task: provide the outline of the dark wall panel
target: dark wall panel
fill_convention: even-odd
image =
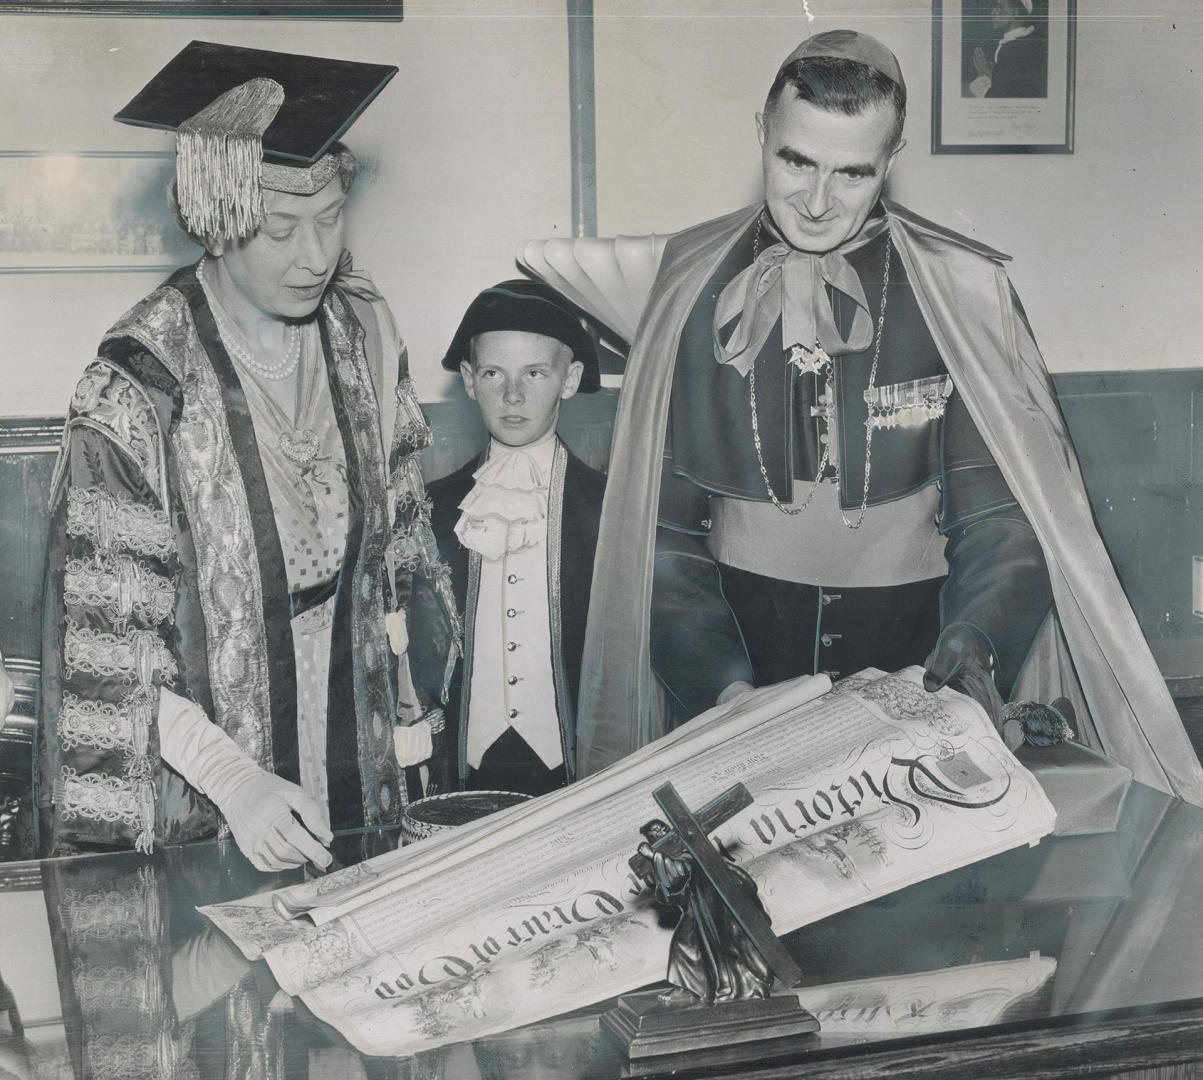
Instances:
[[[1203,392],[1203,371],[1169,371],[1153,373],[1123,372],[1062,375],[1053,380],[1074,442],[1099,528],[1146,636],[1159,654],[1171,655],[1173,648],[1159,649],[1157,642],[1203,638],[1203,621],[1193,614],[1192,565],[1194,556],[1203,556],[1203,471],[1195,425]]]
[[[41,584],[44,567],[50,482],[62,429],[62,418],[0,418],[0,649],[10,663],[21,694],[20,706],[28,696],[30,664],[40,655]]]
[[[1069,373],[1054,380],[1077,449],[1096,520],[1145,633],[1152,642],[1187,642],[1191,651],[1197,643],[1203,657],[1203,620],[1192,614],[1192,559],[1203,554],[1203,449],[1195,433],[1195,419],[1203,402],[1203,371]],[[19,682],[39,651],[40,585],[44,562],[48,491],[62,419],[0,418],[0,648],[17,662]],[[436,436],[423,461],[428,480],[445,474],[462,465],[485,445],[487,438],[474,402],[461,398],[425,406]],[[593,467],[605,467],[618,393],[605,389],[594,395],[579,395],[565,404],[560,425],[566,442]]]

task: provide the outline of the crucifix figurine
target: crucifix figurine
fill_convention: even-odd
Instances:
[[[737,784],[701,811],[701,822],[689,811],[672,784],[664,784],[652,793],[671,825],[655,818],[640,829],[645,839],[631,867],[654,887],[657,901],[683,910],[670,946],[668,977],[675,987],[664,1001],[698,999],[709,1003],[768,997],[774,974],[787,986],[797,985],[802,974],[774,933],[751,875],[722,857],[707,837],[720,823],[753,802],[745,786]]]
[[[654,888],[657,902],[682,910],[670,944],[667,977],[673,985],[669,992],[626,996],[603,1020],[603,1026],[623,1043],[631,1059],[813,1032],[819,1025],[792,995],[770,996],[775,978],[788,988],[801,985],[802,973],[772,929],[768,915],[748,872],[728,861],[708,838],[711,832],[754,801],[743,783],[732,787],[693,814],[670,782],[655,789],[653,795],[665,818],[651,820],[640,829],[645,839],[629,863],[635,874]]]

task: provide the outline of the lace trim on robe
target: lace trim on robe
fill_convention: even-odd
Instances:
[[[69,692],[64,694],[57,725],[60,744],[65,750],[83,746],[106,750],[125,750],[131,752],[135,750],[135,729],[134,708],[127,697],[120,705],[81,698]]]
[[[178,674],[178,664],[156,632],[149,630],[137,629],[124,634],[110,633],[79,625],[68,618],[64,649],[64,666],[68,676],[78,672],[104,678],[116,678],[130,686],[136,682],[148,687],[156,673],[164,679],[174,680]]]
[[[151,570],[127,557],[119,557],[115,560],[101,558],[96,560],[74,559],[67,560],[64,584],[64,603],[69,607],[89,607],[98,609],[110,616],[119,631],[124,629],[131,615],[137,615],[143,622],[161,624],[171,619],[175,603],[175,585],[170,579]]]
[[[100,552],[109,553],[121,550],[166,561],[175,551],[174,534],[167,514],[162,510],[116,497],[99,487],[74,488],[68,492],[66,533],[71,537],[88,539]]]
[[[121,823],[135,830],[141,829],[147,813],[144,797],[151,798],[150,815],[153,821],[153,791],[148,794],[140,790],[146,785],[134,784],[118,776],[96,773],[79,775],[71,766],[64,766],[54,786],[54,800],[60,816],[64,819],[79,817],[111,823]]]

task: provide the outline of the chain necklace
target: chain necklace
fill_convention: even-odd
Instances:
[[[749,371],[749,385],[753,439],[759,468],[766,491],[772,503],[780,512],[789,516],[799,515],[808,508],[823,481],[823,475],[830,463],[830,440],[836,419],[833,387],[829,379],[826,389],[827,404],[824,418],[828,428],[829,443],[825,446],[816,469],[816,477],[804,501],[796,507],[787,507],[772,488],[763,454],[758,422],[758,408],[755,379],[756,366],[754,361]],[[887,301],[892,244],[887,232],[880,310],[876,328],[874,351],[865,398],[868,403],[874,396],[876,375],[879,361]],[[866,417],[865,466],[862,500],[857,519],[853,523],[841,506],[841,519],[850,530],[860,529],[866,516],[870,482],[873,423],[871,414]],[[757,219],[753,248],[753,262],[758,257],[763,215]],[[835,480],[838,484],[839,468],[837,464]],[[822,346],[816,340],[816,350]]]
[[[287,326],[287,346],[280,362],[276,364],[266,364],[256,358],[244,335],[226,320],[204,278],[203,268],[206,260],[202,259],[196,270],[198,280],[205,289],[220,337],[232,357],[243,367],[265,379],[277,381],[291,377],[296,371],[299,364],[301,349],[301,328],[296,322]]]

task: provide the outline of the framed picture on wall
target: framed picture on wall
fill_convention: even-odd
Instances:
[[[1076,0],[933,0],[932,153],[1073,153],[1076,18]]]
[[[71,14],[126,16],[233,17],[277,17],[295,19],[401,20],[403,16],[402,0],[236,0],[15,0],[15,2],[0,2],[0,13]]]
[[[48,153],[29,151],[0,151],[0,274],[31,273],[169,271],[200,256],[201,251],[177,225],[169,207],[168,188],[175,175],[175,152],[104,152]]]

